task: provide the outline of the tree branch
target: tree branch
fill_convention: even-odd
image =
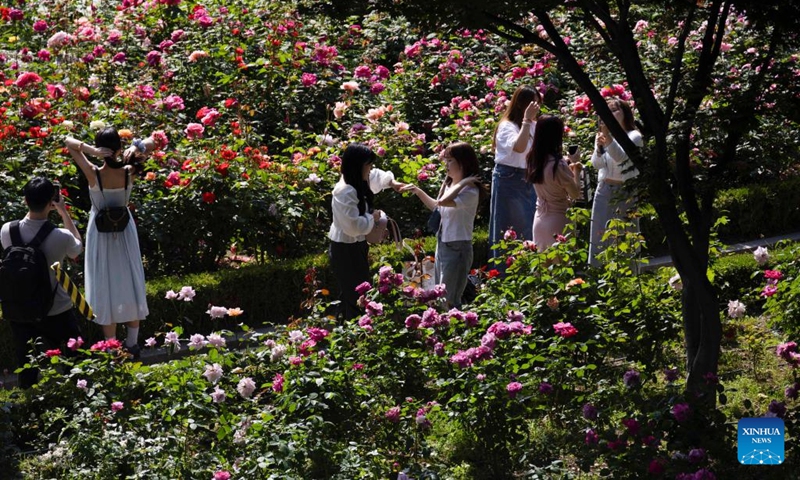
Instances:
[[[696,116],[700,105],[712,82],[711,73],[718,57],[720,47],[724,33],[724,27],[730,11],[730,0],[725,0],[722,6],[722,0],[715,0],[708,9],[709,14],[697,71],[693,79],[692,88],[687,96],[686,108],[684,112],[685,120],[681,128],[682,133],[676,145],[676,182],[688,220],[690,232],[697,248],[707,243],[712,219],[705,217],[699,205],[693,182],[690,166],[691,148],[691,136],[694,129]],[[707,262],[708,253],[706,247],[706,251],[695,249],[696,253]]]
[[[487,11],[482,11],[482,13],[489,23],[487,26],[487,30],[509,40],[521,43],[533,44],[540,47],[553,54],[557,53],[554,46],[532,32],[528,29],[517,24],[516,23]],[[520,37],[515,37],[498,28],[500,26],[517,33]]]
[[[674,111],[676,95],[682,77],[683,59],[686,49],[686,43],[697,9],[695,4],[692,4],[686,18],[676,46],[676,51],[672,63],[672,76],[669,91],[665,101],[665,122],[670,123]]]
[[[759,94],[763,91],[763,87],[769,68],[769,64],[782,40],[785,31],[774,25],[770,38],[769,47],[761,56],[756,67],[758,74],[745,93],[741,102],[736,102],[739,107],[731,119],[723,149],[723,153],[719,163],[725,165],[735,160],[737,147],[745,133],[751,129],[757,122],[754,112]]]
[[[585,1],[581,3],[584,13],[584,18],[588,26],[592,27],[598,32],[608,48],[616,55],[618,55],[617,47],[610,29],[616,28],[615,22],[609,11],[608,4],[604,1],[602,5],[596,1]],[[597,18],[600,18],[604,25],[601,25]]]
[[[615,46],[611,37],[608,32],[597,20],[596,16],[591,14],[587,9],[584,9],[584,22],[596,31],[600,35],[604,42],[609,48],[613,50]]]

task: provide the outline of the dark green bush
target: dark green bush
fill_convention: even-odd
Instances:
[[[800,222],[800,178],[793,177],[779,182],[760,185],[754,185],[722,191],[719,195],[715,204],[715,208],[719,215],[726,215],[730,221],[727,225],[720,226],[719,234],[721,239],[731,241],[772,236],[793,231]]]
[[[724,216],[728,218],[728,224],[718,226],[719,239],[725,243],[734,243],[739,241],[774,236],[795,231],[800,222],[800,178],[792,177],[779,182],[752,185],[720,191],[714,205],[715,219]],[[642,207],[641,230],[647,240],[648,252],[652,255],[667,255],[667,246],[664,233],[652,207],[647,205]]]

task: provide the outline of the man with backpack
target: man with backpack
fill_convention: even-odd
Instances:
[[[63,260],[66,255],[73,259],[83,251],[81,236],[68,212],[59,188],[49,180],[41,177],[34,177],[24,186],[23,191],[28,213],[22,220],[5,223],[0,230],[0,240],[3,250],[3,255],[0,261],[0,301],[3,313],[3,320],[9,321],[14,337],[18,366],[25,365],[31,349],[30,342],[40,337],[53,344],[53,348],[62,347],[69,338],[79,338],[80,331],[71,300],[63,288],[58,285],[50,265]],[[29,388],[38,380],[38,369],[30,368],[20,372],[18,384],[21,388]],[[52,209],[58,212],[66,228],[57,228],[47,219]]]

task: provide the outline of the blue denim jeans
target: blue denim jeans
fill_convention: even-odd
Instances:
[[[533,184],[527,182],[525,178],[525,170],[498,164],[495,164],[492,177],[490,212],[489,241],[491,246],[502,240],[505,231],[510,228],[514,229],[520,239],[532,240],[532,228],[536,207],[537,198]],[[502,253],[492,250],[489,255],[494,258]],[[498,269],[504,270],[506,265],[502,264]]]
[[[473,250],[472,241],[467,240],[461,241],[444,242],[439,238],[437,242],[437,247],[435,257],[435,275],[437,284],[445,283],[447,293],[446,297],[451,307],[460,308],[462,296],[466,286],[468,275],[472,265],[473,257]]]

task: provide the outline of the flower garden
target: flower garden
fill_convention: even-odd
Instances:
[[[597,125],[591,104],[547,52],[528,46],[515,46],[481,30],[420,31],[406,20],[377,12],[341,21],[316,13],[313,2],[126,0],[111,2],[45,0],[0,5],[0,91],[0,211],[4,222],[25,215],[20,188],[34,173],[59,179],[79,229],[84,230],[90,204],[85,183],[63,147],[64,134],[88,141],[103,124],[118,127],[129,142],[154,133],[161,147],[143,166],[133,200],[148,281],[165,287],[154,294],[173,316],[147,319],[146,347],[172,354],[169,362],[151,365],[134,362],[113,343],[76,338],[65,351],[48,350],[31,360],[41,367],[41,384],[27,392],[0,390],[0,467],[13,478],[284,479],[422,478],[483,479],[518,478],[790,478],[798,461],[796,413],[800,286],[799,247],[790,244],[725,258],[715,242],[709,274],[722,302],[724,336],[719,371],[704,380],[718,400],[712,407],[686,393],[679,276],[670,267],[637,274],[643,251],[658,249],[658,235],[636,235],[619,223],[603,269],[586,267],[588,210],[572,209],[573,226],[544,254],[509,233],[500,245],[510,275],[498,278],[490,265],[477,265],[478,297],[461,311],[443,309],[441,287],[426,290],[402,274],[406,254],[373,247],[374,280],[361,286],[365,316],[342,325],[330,315],[333,283],[323,275],[324,259],[305,275],[302,307],[279,318],[261,316],[224,296],[196,306],[203,287],[182,281],[190,274],[224,275],[233,259],[248,259],[241,271],[325,252],[330,190],[338,178],[338,154],[348,141],[363,141],[379,152],[381,167],[433,192],[442,175],[436,152],[455,139],[473,143],[490,171],[492,132],[509,96],[518,85],[533,84],[545,93],[545,111],[563,115],[571,142],[589,148]],[[729,186],[792,184],[795,169],[797,114],[792,108],[800,72],[795,55],[775,59],[775,79],[758,110],[762,127],[742,144],[743,158],[723,180]],[[718,69],[718,95],[703,103],[703,123],[693,155],[698,170],[713,166],[715,147],[725,140],[714,118],[758,72],[749,65],[763,44],[744,28],[748,18],[734,15]],[[779,467],[742,466],[736,458],[736,422],[742,417],[781,416],[787,428],[785,461]],[[630,98],[624,79],[615,77],[594,37],[565,23],[560,25],[605,97]],[[672,53],[677,28],[653,12],[644,11],[634,30],[653,71]],[[420,232],[426,216],[418,202],[385,192],[377,205],[397,219],[418,257],[431,252]],[[721,206],[718,226],[743,221]],[[80,284],[81,264],[66,267]],[[781,222],[753,220],[763,230]],[[670,88],[654,75],[654,91]],[[780,218],[791,225],[791,207]]]

